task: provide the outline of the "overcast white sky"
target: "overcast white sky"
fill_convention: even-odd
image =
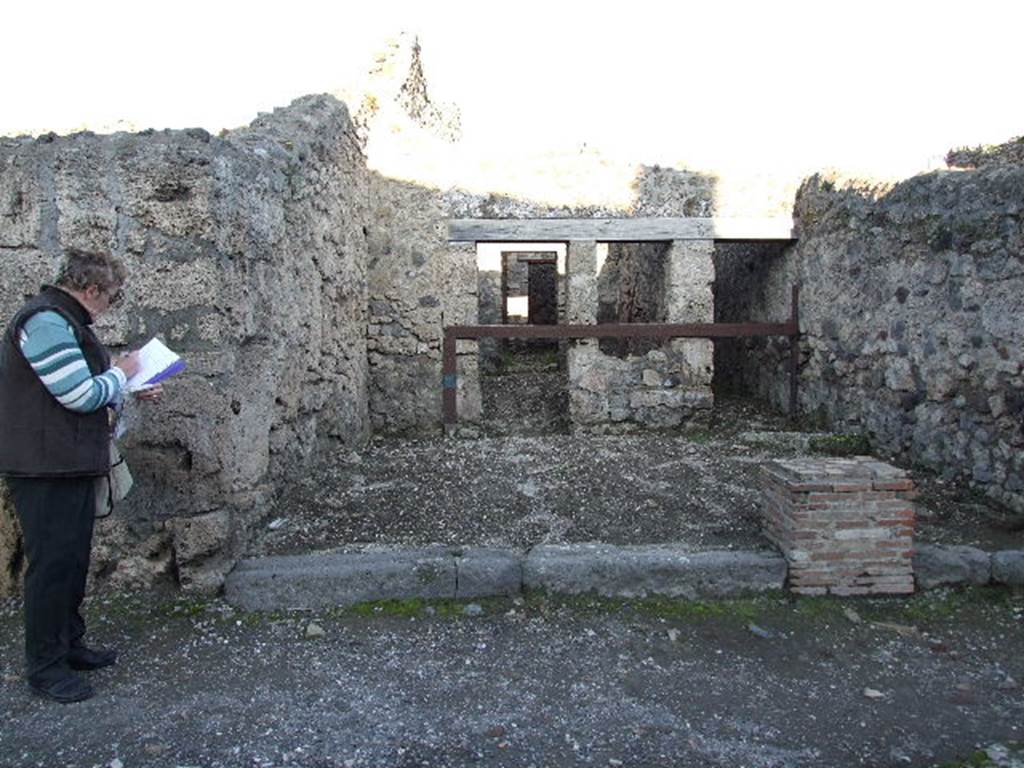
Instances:
[[[734,163],[749,167],[840,165],[869,166],[885,161],[920,167],[954,145],[999,142],[1024,133],[1021,50],[1024,33],[1024,3],[1018,0],[805,2],[787,0],[617,3],[569,2],[330,2],[245,3],[186,0],[160,3],[56,0],[46,3],[21,2],[4,8],[0,134],[108,127],[120,119],[138,127],[235,127],[302,94],[343,89],[362,75],[386,38],[403,31],[420,35],[432,97],[461,107],[466,147],[504,147],[542,151],[583,145],[643,162]]]

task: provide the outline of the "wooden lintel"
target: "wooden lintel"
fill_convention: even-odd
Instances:
[[[760,240],[789,241],[794,239],[792,220],[786,217],[770,218],[721,218],[648,217],[640,218],[453,219],[449,219],[449,240],[453,242],[561,242],[574,241],[631,242],[689,240]]]

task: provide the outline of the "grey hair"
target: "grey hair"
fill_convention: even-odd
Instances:
[[[125,281],[127,270],[122,262],[108,253],[87,251],[76,249],[65,249],[65,258],[55,282],[57,286],[76,291],[85,291],[90,285],[94,285],[104,291],[111,291],[120,288]]]

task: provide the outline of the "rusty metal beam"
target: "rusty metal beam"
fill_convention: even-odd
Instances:
[[[697,338],[718,339],[775,336],[787,336],[790,341],[790,416],[796,418],[798,397],[799,355],[799,284],[792,287],[790,319],[787,323],[777,323],[626,324],[570,325],[468,325],[450,326],[444,329],[442,365],[443,382],[442,395],[443,416],[446,429],[453,428],[457,420],[457,363],[456,348],[458,339],[505,338],[539,339],[634,338]]]

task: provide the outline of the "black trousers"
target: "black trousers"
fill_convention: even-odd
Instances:
[[[20,522],[28,565],[25,577],[24,602],[26,669],[29,682],[42,682],[63,677],[69,673],[67,655],[70,648],[82,644],[86,626],[79,611],[85,592],[95,516],[95,477],[79,478],[8,478],[8,484]]]

